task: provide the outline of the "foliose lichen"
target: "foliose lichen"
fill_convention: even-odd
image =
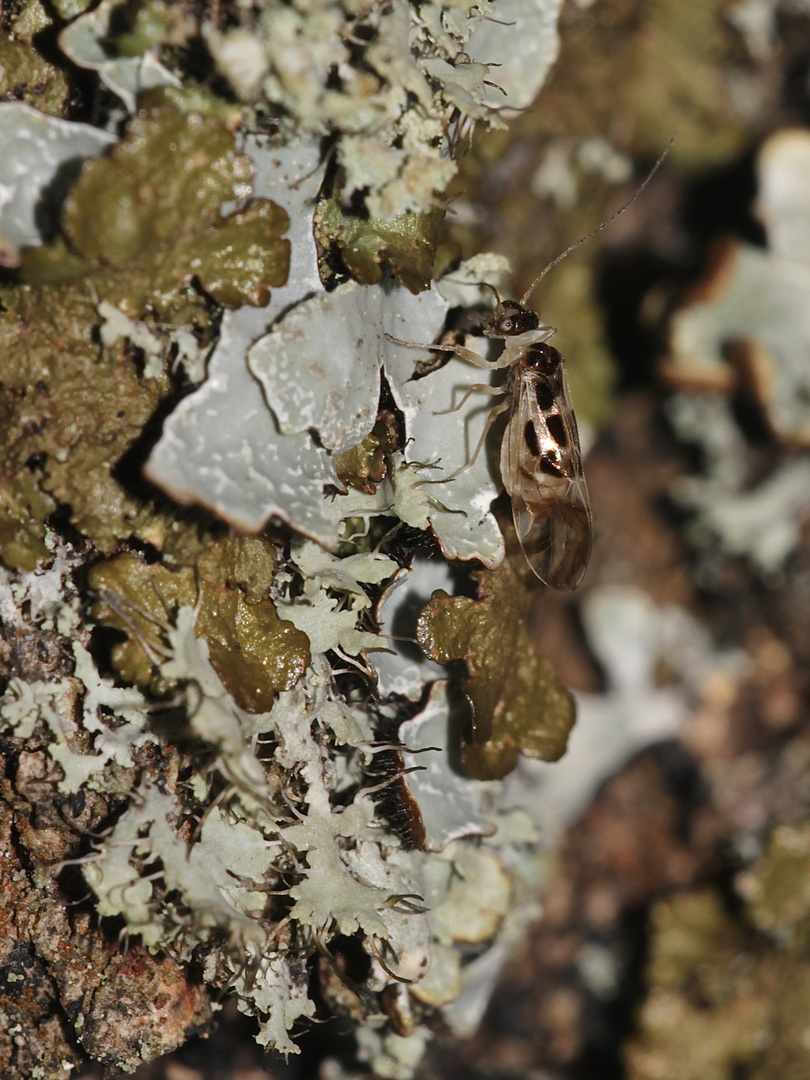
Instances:
[[[65,1070],[85,1052],[110,1067],[129,1071],[205,1027],[211,1016],[193,971],[258,1020],[258,1041],[288,1054],[318,1006],[348,1013],[359,1026],[358,1049],[381,1075],[410,1076],[428,1037],[424,1021],[463,996],[472,961],[490,956],[495,971],[519,926],[537,910],[514,864],[537,838],[529,819],[472,776],[502,777],[522,754],[558,758],[573,721],[573,701],[530,648],[526,626],[533,591],[490,506],[499,488],[484,454],[465,470],[486,418],[465,396],[482,374],[455,356],[445,363],[392,338],[430,344],[442,334],[450,308],[482,303],[478,263],[435,285],[439,229],[458,148],[478,122],[503,125],[502,106],[521,107],[534,95],[556,53],[557,0],[511,0],[506,11],[537,38],[522,75],[501,90],[485,56],[504,52],[504,31],[493,4],[232,4],[216,26],[170,4],[22,4],[10,23],[0,128],[19,151],[0,164],[2,237],[0,541],[4,684],[0,721],[19,783],[34,759],[43,804],[71,808],[51,832],[28,829],[31,886],[44,879],[53,906],[67,877],[80,874],[94,897],[83,924],[95,949],[113,956],[88,998],[133,1002],[118,1034],[74,991],[34,926],[19,933],[53,977],[47,1001],[70,1018],[69,1033],[47,1035]],[[406,528],[445,572],[444,560],[479,560],[478,599],[438,595],[426,605],[419,632],[433,661],[466,660],[474,723],[463,776],[443,762],[426,770],[453,798],[404,790],[405,756],[437,755],[426,732],[448,732],[458,701],[442,668],[408,654],[399,627],[383,632],[384,609],[395,589],[406,610],[425,603]],[[109,90],[98,127],[78,123],[65,103],[76,64]],[[171,987],[172,1019],[152,1038],[153,1003],[130,993],[140,971],[145,985]],[[103,935],[112,919],[137,952],[138,972],[124,971]],[[46,27],[63,49],[60,69],[36,53],[35,34]],[[337,954],[349,937],[366,962],[349,971]],[[8,780],[2,794],[12,816],[28,806]],[[11,1045],[0,1041],[4,1075],[15,1076]],[[4,1029],[31,1020],[9,1004]],[[196,82],[201,55],[211,65],[205,87]],[[399,729],[412,732],[415,746],[399,746]]]

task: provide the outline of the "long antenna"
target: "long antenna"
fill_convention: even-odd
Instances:
[[[598,226],[589,232],[567,248],[545,267],[532,283],[520,300],[521,307],[525,306],[529,298],[546,274],[583,243],[614,222],[641,194],[653,178],[668,154],[677,136],[673,136],[646,177],[628,201]]]

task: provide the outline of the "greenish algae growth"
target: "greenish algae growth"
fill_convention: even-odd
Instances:
[[[250,712],[270,711],[277,692],[293,688],[311,661],[307,636],[289,623],[279,619],[269,594],[275,568],[276,550],[266,539],[230,536],[213,543],[197,560],[195,566],[171,570],[159,564],[149,564],[131,552],[97,565],[89,574],[89,585],[99,596],[92,613],[102,624],[126,632],[127,640],[112,647],[112,662],[122,678],[162,694],[166,690],[156,672],[155,658],[165,659],[165,629],[179,606],[197,607],[195,633],[207,642],[212,665],[238,706]]]
[[[477,779],[498,779],[508,774],[516,766],[519,754],[554,762],[564,753],[575,718],[575,704],[572,696],[559,681],[545,658],[535,656],[530,635],[530,615],[539,584],[530,571],[511,531],[507,536],[507,558],[498,570],[473,574],[478,586],[478,598],[451,597],[439,589],[421,612],[417,626],[417,640],[429,658],[443,665],[462,658],[466,662],[468,675],[461,685],[472,710],[472,739],[462,749],[462,762],[466,774]]]
[[[628,1075],[634,1080],[648,1080],[665,1075],[668,1080],[727,1080],[751,1076],[747,1070],[767,1033],[769,1002],[764,996],[756,944],[727,912],[719,894],[709,889],[676,896],[661,902],[653,909],[653,941],[649,967],[651,990],[640,1017],[641,1034],[627,1050]]]
[[[405,212],[388,221],[353,216],[344,212],[335,198],[319,202],[315,215],[314,228],[316,237],[323,250],[321,272],[325,280],[331,275],[331,250],[337,249],[346,268],[355,279],[365,285],[379,284],[385,269],[389,265],[398,282],[416,294],[429,288],[434,275],[434,263],[438,242],[438,230],[444,212],[432,211],[419,213]]]
[[[480,143],[493,141],[496,156],[505,143],[545,141],[556,135],[568,139],[612,134],[611,121],[617,114],[627,119],[626,135],[607,135],[620,150],[656,158],[674,133],[678,135],[671,155],[681,166],[706,168],[728,160],[746,146],[749,135],[732,90],[734,76],[747,70],[739,46],[739,38],[726,19],[728,0],[706,0],[700,4],[683,5],[677,0],[656,0],[635,6],[621,0],[604,0],[584,17],[572,20],[562,38],[560,59],[543,94],[544,107],[519,118],[507,134],[487,135]],[[588,201],[582,201],[579,212],[588,213]]]
[[[45,519],[57,508],[54,500],[40,489],[41,470],[38,466],[38,459],[28,459],[24,464],[16,460],[9,462],[4,459],[0,466],[0,560],[10,568],[27,572],[35,570],[40,563],[51,556],[45,541]],[[7,432],[16,415],[13,399],[0,397],[0,433]],[[3,441],[0,434],[0,447]]]

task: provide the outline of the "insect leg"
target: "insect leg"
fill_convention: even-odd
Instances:
[[[483,446],[491,428],[496,418],[511,407],[511,399],[500,403],[491,409],[488,415],[484,429],[473,454],[470,460],[463,466],[452,474],[448,479],[453,478],[473,466]]]
[[[469,387],[457,405],[445,410],[434,411],[434,415],[445,415],[460,410],[473,393],[482,393],[491,396],[503,396],[506,391],[501,387],[493,387],[487,384],[475,384]]]
[[[467,463],[447,476],[440,479],[421,481],[421,485],[444,483],[453,479],[473,466],[482,448],[493,423],[498,416],[511,407],[511,400],[496,405],[490,412],[487,418],[484,430],[472,456]]]
[[[472,350],[460,345],[446,345],[415,342],[397,338],[385,332],[385,337],[392,343],[408,347],[424,349],[428,351],[440,351],[454,354],[468,361],[478,367],[491,368],[491,363],[484,357]]]

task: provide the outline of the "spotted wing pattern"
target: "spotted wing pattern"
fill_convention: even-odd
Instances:
[[[583,472],[578,432],[567,383],[562,355],[550,345],[543,343],[532,348],[514,365],[512,409],[501,449],[501,473],[504,485],[511,498],[515,526],[521,547],[532,570],[544,583],[556,589],[576,588],[584,575],[591,553],[592,519],[589,498]]]

